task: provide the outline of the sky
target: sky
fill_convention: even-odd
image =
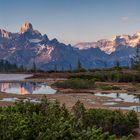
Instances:
[[[140,0],[0,0],[0,28],[13,32],[18,32],[23,22],[28,21],[33,25],[33,28],[39,30],[43,34],[47,34],[50,39],[55,38],[62,42],[69,44],[75,44],[79,42],[91,42],[96,41],[100,39],[105,39],[110,38],[115,35],[126,34],[132,34],[136,32],[136,31],[140,31]]]

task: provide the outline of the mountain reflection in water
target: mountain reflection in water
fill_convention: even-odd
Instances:
[[[29,82],[25,82],[23,83],[0,83],[0,91],[3,92],[9,93],[20,94],[24,95],[29,94],[53,94],[57,91],[53,89],[46,84],[48,83],[43,83]]]

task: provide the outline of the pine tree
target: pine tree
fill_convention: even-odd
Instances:
[[[116,60],[115,65],[116,68],[120,68],[120,64],[119,60]]]
[[[64,71],[64,67],[62,65],[61,70],[63,73]]]
[[[0,72],[8,72],[19,71],[20,69],[16,64],[12,64],[9,62],[5,60],[0,60]]]
[[[24,68],[22,64],[19,68],[19,71],[22,72],[24,71]]]
[[[37,73],[35,72],[37,72],[36,64],[37,63],[33,62],[33,69],[32,67],[33,72]]]
[[[140,45],[137,45],[136,50],[136,55],[134,57],[134,68],[137,68],[135,69],[140,70]]]
[[[72,72],[72,67],[70,63],[69,66],[69,71]]]
[[[106,61],[102,62],[104,63],[104,67],[107,68],[107,62]]]
[[[130,60],[130,68],[134,68],[134,59],[132,57]]]
[[[55,63],[54,67],[54,71],[57,72],[57,65]]]
[[[83,70],[82,69],[82,65],[79,59],[78,58],[77,69],[79,71]]]

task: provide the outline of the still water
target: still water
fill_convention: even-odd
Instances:
[[[31,74],[0,74],[0,81],[16,81],[25,80],[23,79],[33,76]]]
[[[29,94],[52,94],[56,93],[56,90],[53,89],[44,82],[40,83],[36,82],[23,82],[23,80],[27,78],[33,76],[30,74],[0,74],[0,91],[3,92],[7,93],[20,94],[24,95]],[[16,82],[19,81],[21,82]],[[5,81],[7,82],[4,82]]]
[[[140,98],[138,96],[130,94],[124,93],[97,93],[94,95],[99,96],[111,97],[112,98],[111,101],[120,101],[127,102],[136,103],[140,103]]]
[[[57,91],[53,89],[51,87],[46,84],[48,83],[44,83],[30,82],[19,82],[15,83],[14,81],[13,83],[11,82],[6,83],[8,82],[4,83],[0,83],[0,91],[3,92],[7,93],[20,94],[24,95],[29,94],[53,94]]]
[[[135,95],[124,93],[97,93],[94,95],[98,96],[109,97],[112,99],[106,100],[108,101],[103,104],[104,105],[105,105],[109,107],[109,108],[116,109],[129,110],[133,110],[137,112],[140,112],[140,97],[139,97]],[[119,104],[119,102],[124,102],[137,103],[138,105],[122,106],[112,106],[115,105]]]

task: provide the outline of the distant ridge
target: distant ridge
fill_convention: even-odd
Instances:
[[[106,53],[109,54],[114,53],[112,52],[117,51],[117,47],[122,45],[123,46],[127,46],[134,47],[138,45],[139,43],[140,45],[140,32],[136,32],[135,34],[131,36],[129,35],[121,35],[115,36],[110,39],[103,39],[96,42],[81,42],[76,44],[75,47],[81,49],[97,48],[99,48]]]
[[[78,61],[80,61],[83,67],[87,69],[99,68],[110,67],[114,66],[116,60],[119,61],[122,66],[129,66],[131,58],[135,55],[135,46],[140,43],[140,31],[131,36],[127,35],[116,36],[109,40],[100,40],[96,42],[90,43],[79,43],[75,46],[67,45],[58,41],[56,38],[50,40],[46,34],[42,35],[39,31],[34,29],[31,23],[26,21],[22,25],[18,33],[13,33],[0,29],[0,59],[9,61],[11,63],[20,66],[22,65],[27,68],[31,68],[35,62],[38,68],[45,70],[55,70],[53,69],[62,70],[67,70],[71,67],[74,70],[77,66]]]

